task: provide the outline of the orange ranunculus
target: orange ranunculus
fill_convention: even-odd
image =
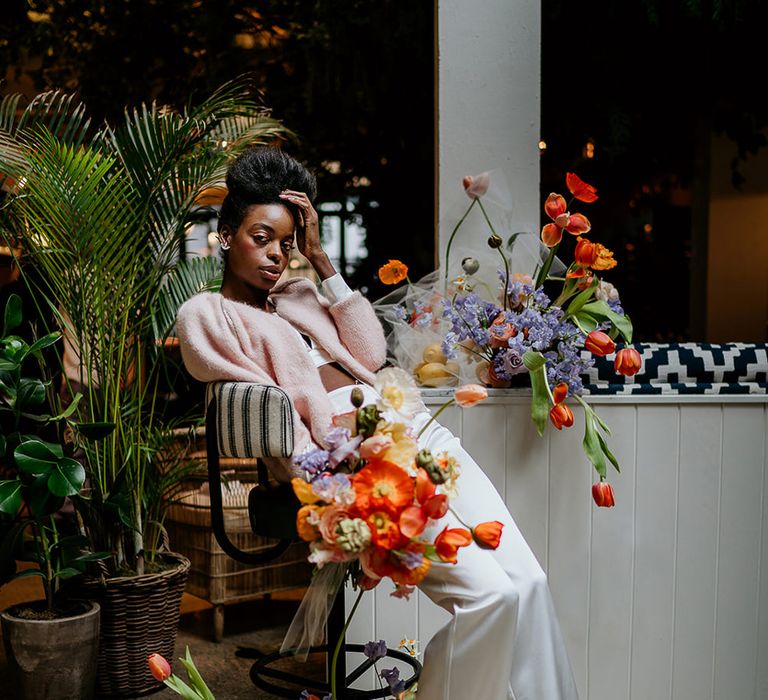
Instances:
[[[463,408],[471,407],[488,398],[488,392],[486,388],[477,384],[467,384],[459,387],[454,391],[454,399],[457,405]]]
[[[618,351],[614,363],[614,367],[617,372],[626,376],[632,376],[638,372],[642,367],[642,359],[640,353],[632,347],[625,347]]]
[[[568,391],[569,387],[567,383],[563,382],[559,382],[553,389],[553,399],[555,404],[559,404],[563,402],[567,396]]]
[[[324,507],[320,516],[319,529],[320,534],[325,542],[331,545],[335,545],[337,536],[337,528],[340,522],[351,517],[350,512],[341,506],[335,505]]]
[[[555,223],[545,225],[542,230],[541,239],[548,247],[553,247],[561,241],[563,230],[577,236],[588,233],[592,226],[586,217],[578,213],[570,214],[567,210],[567,205],[563,196],[552,192],[547,199],[544,206],[545,212]]]
[[[297,514],[296,527],[300,538],[305,541],[310,542],[318,538],[320,535],[318,528],[307,521],[313,512],[322,512],[324,509],[316,505],[304,505],[299,510]]]
[[[294,492],[300,502],[305,505],[310,505],[318,502],[321,499],[312,491],[312,485],[303,479],[295,476],[291,481]]]
[[[356,495],[355,508],[364,519],[374,511],[384,511],[396,518],[402,510],[412,503],[414,494],[414,482],[406,470],[395,464],[384,460],[371,460],[363,469],[354,476],[353,484]]]
[[[402,545],[404,538],[399,528],[397,523],[390,518],[389,514],[383,511],[378,511],[370,514],[366,521],[371,531],[372,539],[374,545],[383,549],[390,550],[398,547]]]
[[[468,546],[473,541],[471,532],[463,528],[453,528],[449,529],[447,525],[434,541],[437,556],[443,561],[449,563],[456,563],[458,548]]]
[[[478,546],[488,549],[496,549],[499,545],[504,525],[498,521],[489,521],[477,525],[473,528],[472,532],[474,540]]]
[[[484,172],[474,176],[465,176],[462,182],[465,192],[471,199],[476,199],[486,194],[490,183],[490,176],[488,172]]]
[[[490,338],[490,345],[494,348],[498,348],[507,346],[509,339],[517,335],[517,332],[514,326],[506,321],[504,313],[500,313],[494,320],[489,328]]]
[[[423,508],[417,505],[413,505],[404,509],[399,518],[399,527],[400,531],[404,537],[411,539],[419,536],[424,530],[428,521],[428,517]]]
[[[574,173],[566,173],[566,184],[568,189],[575,198],[583,202],[588,203],[595,202],[598,198],[595,187],[585,182]]]
[[[614,492],[610,484],[602,480],[592,485],[592,491],[593,499],[598,507],[613,507],[615,504]]]
[[[589,333],[585,340],[585,348],[597,356],[605,356],[615,351],[615,342],[604,332],[595,330]]]
[[[389,262],[379,268],[378,275],[381,282],[388,285],[398,284],[407,278],[408,268],[405,264],[398,260],[389,260]]]
[[[162,682],[169,678],[172,673],[171,667],[168,661],[161,655],[157,653],[153,653],[148,656],[147,661],[151,672],[154,678],[159,681]]]
[[[603,271],[611,269],[615,267],[617,263],[613,256],[614,253],[600,243],[595,243],[597,254],[597,259],[591,266],[593,270],[599,271]]]
[[[563,427],[571,427],[574,422],[574,416],[570,408],[563,402],[552,407],[549,412],[550,419],[553,425],[560,431]]]
[[[575,262],[583,266],[590,267],[598,260],[598,245],[582,237],[578,237],[574,253],[574,258]]]

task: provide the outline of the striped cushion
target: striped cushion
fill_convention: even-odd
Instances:
[[[227,457],[246,458],[273,457],[290,457],[294,448],[294,422],[292,405],[287,393],[277,386],[238,382],[217,382],[208,384],[206,395],[206,405],[215,397],[217,404],[218,446],[220,454]]]

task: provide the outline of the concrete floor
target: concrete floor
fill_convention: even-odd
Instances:
[[[277,697],[252,685],[249,675],[252,659],[240,658],[234,654],[241,647],[254,648],[263,653],[270,653],[279,649],[282,639],[303,595],[303,589],[275,594],[270,600],[264,598],[226,606],[224,640],[220,643],[212,642],[213,610],[208,602],[187,594],[183,595],[175,658],[183,656],[188,645],[197,667],[217,700],[265,700]],[[12,582],[0,588],[0,610],[21,602],[42,598],[42,589],[38,578],[27,578]],[[309,677],[324,677],[324,659],[311,657],[305,664],[293,661],[284,666],[287,670],[296,670]],[[8,669],[2,644],[0,644],[0,700],[13,700],[1,690],[8,687]],[[148,696],[160,700],[167,700],[180,697],[170,689],[162,687],[159,691]],[[174,660],[173,668],[184,681],[187,675],[180,662]]]

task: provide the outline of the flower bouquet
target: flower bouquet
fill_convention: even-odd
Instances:
[[[374,387],[381,398],[377,402],[363,405],[364,395],[360,388],[352,389],[352,411],[335,416],[333,428],[326,437],[327,448],[312,449],[294,457],[294,464],[301,476],[292,479],[293,489],[302,505],[296,517],[299,536],[310,544],[310,560],[319,569],[312,585],[320,595],[335,595],[341,580],[330,586],[325,571],[339,569],[360,591],[347,621],[348,626],[364,591],[374,588],[386,577],[396,584],[392,596],[408,597],[427,574],[433,561],[456,563],[459,549],[475,542],[482,547],[497,548],[503,525],[496,521],[469,527],[444,527],[433,537],[427,535],[450,509],[450,498],[457,493],[460,465],[449,453],[434,454],[418,447],[418,438],[433,419],[414,416],[424,409],[416,384],[408,373],[396,367],[379,371]],[[449,402],[468,407],[488,396],[485,388],[473,385],[457,388]],[[303,604],[312,605],[313,594],[310,589]],[[304,623],[313,618],[319,622],[320,615],[305,614]],[[340,648],[334,650],[334,666]],[[332,686],[332,697],[336,699],[336,688]],[[318,636],[311,632],[305,639]]]
[[[543,227],[535,248],[530,247],[530,235],[514,234],[506,241],[498,233],[482,200],[491,181],[488,173],[464,179],[464,188],[471,202],[450,235],[443,272],[410,286],[428,290],[431,299],[429,325],[431,333],[441,335],[440,359],[447,368],[453,363],[454,375],[464,378],[471,373],[487,387],[508,388],[524,378],[532,390],[531,416],[539,434],[543,434],[548,419],[558,430],[574,425],[574,415],[566,400],[570,397],[583,408],[585,435],[582,447],[601,478],[592,491],[596,503],[602,506],[613,506],[613,493],[606,481],[607,463],[619,470],[619,463],[607,445],[608,427],[583,398],[582,374],[594,364],[594,356],[605,356],[616,352],[614,366],[617,372],[630,376],[641,369],[640,353],[627,345],[617,351],[616,340],[632,343],[632,324],[622,307],[616,287],[601,279],[600,274],[616,265],[612,252],[600,243],[586,238],[592,227],[586,215],[569,212],[573,202],[594,203],[598,198],[595,188],[583,181],[576,174],[567,173],[566,185],[571,195],[570,203],[561,194],[549,194],[544,205],[545,214],[552,220]],[[493,283],[479,275],[480,261],[470,256],[461,260],[461,275],[451,275],[450,255],[455,238],[465,219],[476,206],[489,230],[488,247],[497,252],[496,279]],[[418,344],[419,308],[409,302],[414,296],[409,292],[401,296],[402,302],[393,305],[378,306],[385,310],[385,320],[393,327],[397,346]],[[576,239],[572,263],[565,265],[556,256],[565,232]],[[422,379],[425,364],[410,365],[417,381]],[[434,356],[433,337],[421,339],[425,355],[428,347]],[[520,255],[520,245],[526,240],[529,247]],[[419,301],[427,291],[415,296]]]

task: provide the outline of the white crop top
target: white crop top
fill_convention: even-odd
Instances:
[[[339,272],[334,275],[322,281],[321,286],[326,297],[332,304],[342,300],[350,296],[353,292]],[[329,356],[325,349],[315,344],[314,340],[309,338],[311,345],[307,346],[308,353],[315,366],[317,367],[334,362],[333,358]],[[292,327],[295,333],[301,338],[302,342],[306,344],[305,339],[298,330]]]

